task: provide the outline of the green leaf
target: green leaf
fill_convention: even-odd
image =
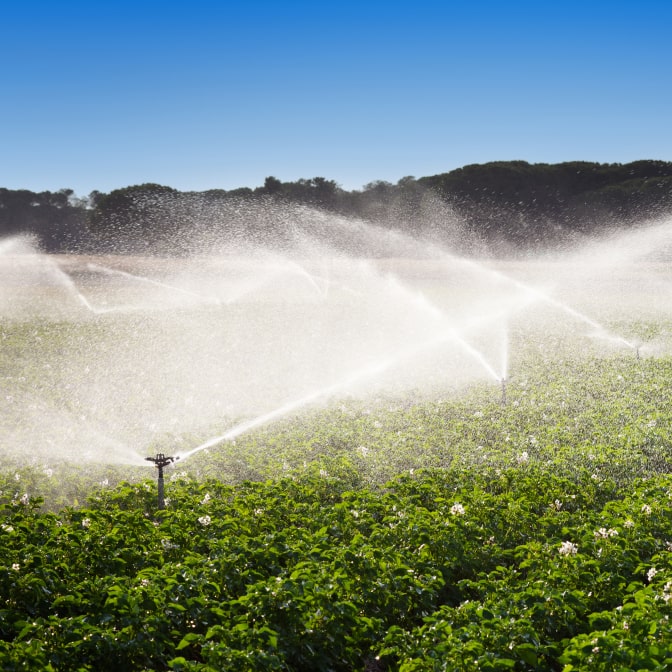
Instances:
[[[177,646],[175,650],[181,650],[191,645],[191,643],[200,639],[200,635],[196,633],[189,633],[184,636]]]
[[[527,664],[532,666],[536,666],[538,662],[538,657],[536,647],[532,644],[527,643],[523,643],[515,647],[514,651],[517,656]]]

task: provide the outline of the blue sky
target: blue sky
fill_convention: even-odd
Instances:
[[[358,189],[370,181],[439,174],[472,163],[513,159],[551,163],[574,160],[624,163],[639,159],[672,160],[672,7],[670,0],[452,1],[323,2],[234,0],[177,2],[26,1],[4,3],[0,19],[0,187],[38,191],[71,188],[80,196],[152,181],[182,190],[260,186],[269,174],[285,181],[321,176],[337,181],[344,189]]]

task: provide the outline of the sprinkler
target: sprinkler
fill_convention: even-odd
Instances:
[[[164,481],[163,468],[167,466],[179,458],[180,457],[169,457],[159,452],[155,457],[146,457],[145,459],[154,463],[158,470],[158,509],[165,509],[164,490]]]
[[[501,385],[502,395],[501,402],[502,406],[506,406],[507,402],[507,379],[505,378],[501,378]]]

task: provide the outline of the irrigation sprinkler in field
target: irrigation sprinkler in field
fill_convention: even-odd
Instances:
[[[145,459],[154,463],[158,470],[158,509],[165,509],[164,488],[164,479],[163,468],[169,465],[179,458],[166,456],[159,452],[155,457],[146,457]]]
[[[502,393],[501,402],[502,406],[506,406],[507,402],[507,380],[504,376],[502,379],[501,377],[501,387]]]

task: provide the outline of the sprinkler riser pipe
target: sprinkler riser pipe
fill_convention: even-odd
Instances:
[[[163,471],[164,467],[172,463],[180,457],[170,457],[160,453],[155,456],[145,458],[146,460],[154,463],[158,470],[158,509],[163,510],[165,506],[164,477],[164,472]]]
[[[164,483],[163,474],[160,474],[158,480],[158,509],[163,510],[165,507]]]

